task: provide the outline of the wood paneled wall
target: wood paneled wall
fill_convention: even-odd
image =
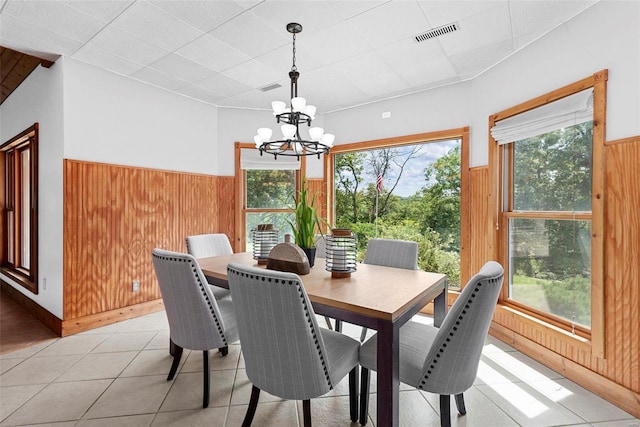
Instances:
[[[326,220],[327,216],[327,193],[325,181],[324,179],[307,179],[307,183],[311,194],[317,194],[316,205],[319,217]]]
[[[469,270],[467,273],[467,278],[472,276],[476,272],[489,260],[487,257],[487,248],[490,243],[491,229],[492,225],[490,220],[489,211],[489,201],[487,190],[490,186],[490,182],[488,172],[488,167],[482,167],[470,168],[469,177],[470,200],[471,206],[469,213],[470,227]]]
[[[64,161],[64,324],[84,318],[93,319],[101,313],[116,312],[125,307],[161,299],[151,261],[151,250],[156,247],[185,252],[185,236],[193,234],[233,231],[233,178],[228,178],[69,160]],[[140,292],[132,292],[132,280],[140,280]]]
[[[638,210],[640,203],[640,136],[606,143],[604,151],[605,163],[605,249],[604,254],[605,276],[604,284],[605,306],[605,357],[601,358],[592,353],[589,342],[570,336],[565,332],[530,318],[510,308],[499,305],[495,313],[492,334],[554,369],[640,418],[640,217]],[[489,241],[496,228],[486,221],[496,207],[486,205],[489,199],[490,187],[486,168],[477,168],[471,170],[472,230],[471,261],[476,267],[486,260],[491,252]],[[479,235],[483,229],[487,232],[486,236]]]

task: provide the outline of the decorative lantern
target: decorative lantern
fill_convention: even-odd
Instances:
[[[350,277],[351,273],[356,271],[356,237],[350,229],[333,229],[331,234],[325,235],[326,245],[326,270],[331,272],[333,278],[337,278]]]
[[[267,259],[272,249],[277,245],[279,236],[279,231],[273,228],[273,224],[258,224],[256,228],[251,231],[251,236],[253,243],[253,258],[257,260],[259,265],[263,265],[267,263]]]

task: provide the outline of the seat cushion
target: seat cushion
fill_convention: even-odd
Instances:
[[[411,321],[400,328],[400,348],[399,352],[400,360],[400,367],[399,371],[400,381],[411,386],[417,387],[422,377],[422,373],[425,360],[427,354],[438,331],[438,328],[420,323]],[[377,333],[362,345],[360,352],[360,363],[363,367],[375,371],[377,366]]]
[[[320,329],[324,343],[329,366],[331,382],[334,387],[358,364],[360,343],[354,339],[341,333],[322,328]]]
[[[229,290],[219,286],[213,285],[210,284],[210,289],[212,292],[216,300],[229,299],[231,298],[231,293]]]

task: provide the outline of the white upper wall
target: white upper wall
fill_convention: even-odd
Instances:
[[[471,166],[488,164],[488,116],[589,76],[603,69],[608,69],[606,140],[612,140],[640,134],[640,1],[601,1],[555,30],[523,49],[473,81],[472,97],[475,101],[471,125]]]
[[[21,286],[13,284],[15,288],[56,316],[62,319],[63,291],[63,181],[62,158],[65,130],[63,126],[63,88],[64,62],[58,61],[50,68],[37,67],[17,89],[8,97],[0,107],[0,141],[3,143],[25,130],[37,122],[39,123],[39,168],[38,231],[39,251],[38,256],[39,292],[36,296]],[[9,283],[14,283],[8,277],[2,277]]]
[[[217,141],[218,123],[217,107],[160,89],[65,57],[65,99],[65,134],[64,157],[71,159],[214,175],[218,175],[218,150]]]

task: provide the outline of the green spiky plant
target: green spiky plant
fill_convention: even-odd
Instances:
[[[315,206],[317,194],[310,195],[306,180],[303,176],[302,181],[301,189],[298,193],[298,200],[295,206],[295,222],[288,221],[292,228],[294,237],[294,243],[302,248],[311,248],[315,247],[315,237],[317,233],[321,233],[321,222]]]

